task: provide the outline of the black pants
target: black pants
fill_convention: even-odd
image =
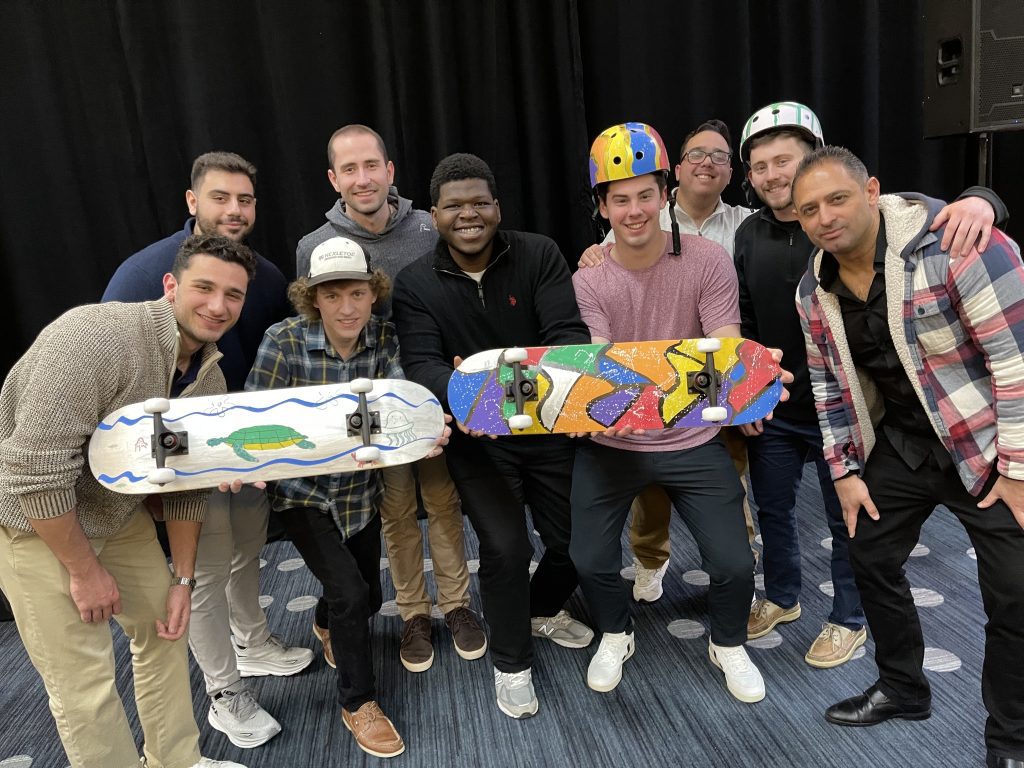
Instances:
[[[676,451],[644,452],[623,450],[583,441],[577,449],[572,489],[572,540],[570,552],[578,571],[580,583],[599,632],[617,633],[632,630],[628,589],[620,574],[622,566],[621,535],[634,496],[648,485],[660,485],[667,493],[696,541],[705,571],[709,574],[708,609],[713,643],[729,647],[742,645],[746,640],[746,628],[753,589],[753,556],[749,546],[742,507],[743,491],[735,467],[723,443],[717,439],[695,448]]]
[[[556,615],[578,584],[576,573],[568,554],[570,535],[569,493],[574,447],[568,438],[557,436],[530,436],[490,439],[454,433],[446,451],[449,471],[462,499],[463,510],[470,519],[480,543],[479,577],[484,613],[490,629],[490,651],[494,667],[505,672],[517,672],[532,666],[533,658],[530,617]],[[524,503],[529,505],[535,526],[546,549],[531,582],[529,568],[533,552],[525,520]]]
[[[329,629],[332,649],[337,667],[337,686],[340,704],[351,712],[376,697],[368,620],[379,610],[382,603],[380,576],[380,519],[377,515],[358,533],[344,540],[330,515],[316,509],[299,507],[283,511],[278,516],[294,545],[323,588],[323,596],[318,602],[315,619],[318,625]]]
[[[880,429],[877,442],[867,464],[864,479],[881,518],[876,523],[861,511],[849,552],[867,620],[876,644],[875,658],[879,669],[879,688],[893,700],[908,704],[930,703],[930,688],[922,670],[924,649],[921,626],[903,566],[918,541],[922,525],[939,503],[948,507],[964,525],[976,551],[980,589],[987,618],[982,694],[989,715],[986,725],[986,744],[997,755],[1024,759],[1024,543],[1024,532],[1002,501],[985,510],[975,507],[996,480],[994,475],[979,498],[972,497],[963,486],[951,461],[935,440],[936,450],[916,469],[909,468]]]

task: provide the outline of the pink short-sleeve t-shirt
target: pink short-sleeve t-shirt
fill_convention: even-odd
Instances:
[[[740,323],[737,277],[731,258],[720,245],[699,236],[681,235],[681,255],[671,255],[671,238],[666,236],[665,252],[654,265],[642,270],[629,270],[611,258],[611,244],[605,247],[605,259],[600,266],[579,269],[572,278],[582,318],[589,328],[592,336],[606,338],[614,342],[703,337],[722,326]],[[691,429],[665,429],[622,438],[595,437],[596,442],[618,448],[637,451],[668,451],[695,447],[710,441],[718,433],[718,427]]]

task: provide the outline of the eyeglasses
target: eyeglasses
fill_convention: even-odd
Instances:
[[[706,157],[710,157],[712,163],[716,165],[724,165],[729,163],[732,155],[730,151],[716,150],[709,152],[699,149],[693,149],[684,153],[683,157],[692,164],[696,165],[702,163]]]

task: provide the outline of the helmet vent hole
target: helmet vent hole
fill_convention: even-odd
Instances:
[[[622,158],[616,155],[613,159],[613,164],[618,165],[622,164]]]
[[[644,152],[641,150],[637,150],[635,154],[635,158],[638,160],[642,160],[644,156]]]
[[[772,110],[772,114],[775,115],[779,114],[781,110],[777,108],[776,108]]]

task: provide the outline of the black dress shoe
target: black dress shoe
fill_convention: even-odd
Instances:
[[[877,686],[873,685],[862,694],[842,701],[828,708],[825,713],[825,719],[834,724],[846,726],[871,726],[896,717],[910,720],[926,720],[931,714],[930,705],[902,706],[891,701]]]
[[[988,768],[1024,768],[1024,760],[1004,757],[997,757],[988,751],[986,764]]]

